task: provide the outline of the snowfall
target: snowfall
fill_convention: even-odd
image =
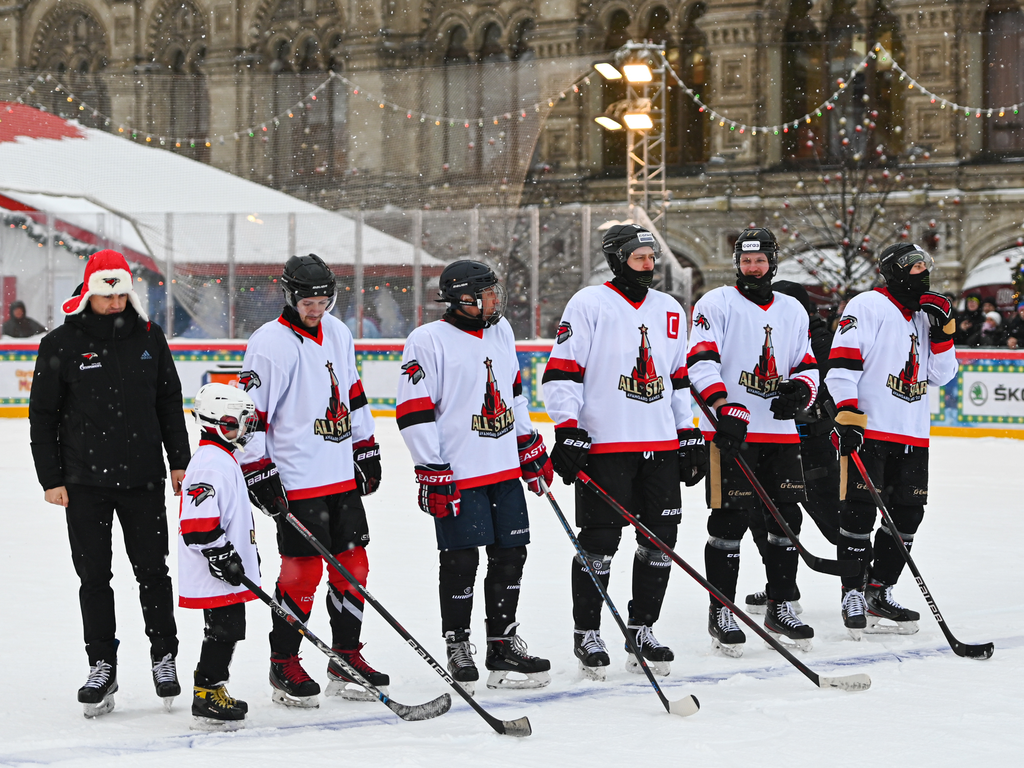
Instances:
[[[8,596],[0,626],[0,765],[134,766],[327,764],[401,766],[697,765],[702,766],[899,764],[913,766],[1018,765],[1024,744],[1024,597],[1020,543],[1024,538],[1018,475],[1024,465],[1024,441],[992,438],[937,438],[932,441],[930,502],[913,555],[953,634],[964,643],[995,642],[995,654],[985,662],[954,656],[908,571],[895,596],[922,614],[919,634],[850,640],[841,623],[838,579],[800,567],[803,617],[816,631],[813,649],[799,657],[819,675],[869,674],[873,684],[863,693],[819,689],[750,631],[742,659],[714,654],[706,630],[708,595],[689,575],[675,566],[656,635],[676,651],[671,674],[659,681],[669,699],[697,696],[702,709],[690,718],[668,715],[645,677],[625,672],[621,636],[607,610],[602,626],[613,660],[606,682],[581,681],[573,653],[568,571],[573,549],[546,498],[529,496],[533,538],[523,582],[519,619],[531,652],[552,660],[551,686],[533,691],[487,690],[480,680],[476,700],[503,721],[528,716],[533,732],[527,739],[499,735],[457,695],[448,714],[423,722],[403,722],[377,701],[353,702],[321,696],[319,709],[291,709],[272,703],[267,678],[270,611],[260,602],[248,603],[248,638],[237,647],[228,690],[250,704],[245,730],[227,735],[190,731],[189,683],[202,639],[202,612],[178,608],[179,673],[186,690],[168,713],[154,693],[136,585],[115,525],[114,576],[120,644],[116,709],[95,721],[85,719],[75,693],[87,676],[77,592],[62,509],[45,504],[32,467],[26,419],[0,419],[0,482],[3,488],[4,535],[0,544],[0,581]],[[373,595],[438,659],[445,658],[438,613],[436,552],[431,520],[416,508],[411,461],[392,418],[377,419],[384,466],[382,489],[365,500],[371,530],[369,587]],[[390,694],[405,705],[428,701],[451,689],[367,604],[364,654],[371,664],[391,675]],[[684,516],[676,551],[702,573],[706,514],[702,488],[683,489]],[[610,594],[622,612],[626,610],[634,538],[628,530],[613,565]],[[256,513],[256,529],[263,556],[263,584],[272,588],[278,569],[273,522]],[[763,588],[763,569],[750,538],[744,542],[739,595]],[[327,660],[308,643],[302,652],[306,669],[324,686]],[[834,550],[808,520],[802,538],[812,553],[833,558]],[[481,592],[472,630],[481,669],[485,650]],[[330,637],[322,594],[318,596],[310,627],[322,637]],[[571,522],[572,494],[557,480],[554,494]],[[167,495],[173,536],[178,501]],[[176,581],[173,537],[169,565]],[[551,425],[540,425],[550,445]]]

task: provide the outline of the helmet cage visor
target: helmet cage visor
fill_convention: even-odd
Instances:
[[[893,257],[886,259],[892,271],[908,274],[913,265],[919,262],[924,262],[925,266],[925,270],[930,272],[934,266],[934,260],[931,255],[915,244],[906,250]]]
[[[495,281],[489,285],[477,288],[474,293],[470,293],[470,288],[463,289],[461,295],[451,302],[456,305],[462,307],[476,307],[480,312],[479,316],[487,327],[495,325],[503,316],[507,306],[507,292],[504,286],[499,282]],[[474,297],[467,300],[468,295]]]
[[[218,418],[201,413],[197,413],[197,418],[201,426],[211,429],[224,440],[244,451],[244,446],[249,443],[258,430],[259,424],[259,419],[254,407],[243,403],[227,403],[224,407],[224,413]],[[226,433],[236,431],[235,436],[229,438]]]

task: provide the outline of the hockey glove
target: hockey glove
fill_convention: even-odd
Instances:
[[[587,461],[587,455],[591,446],[591,440],[586,430],[575,427],[562,427],[555,429],[555,445],[551,454],[551,461],[553,469],[562,479],[564,484],[569,485],[573,483],[578,473],[586,467]]]
[[[278,473],[277,465],[268,459],[264,459],[252,464],[248,464],[243,468],[244,476],[251,502],[262,510],[267,516],[276,517],[281,513],[288,514],[288,504],[286,495]]]
[[[811,390],[805,381],[798,379],[780,381],[777,388],[778,396],[772,400],[769,406],[775,420],[790,420],[795,418],[798,413],[810,405]]]
[[[245,574],[241,558],[230,542],[220,547],[214,547],[201,550],[202,554],[207,558],[210,572],[215,578],[234,586],[241,586],[241,577]]]
[[[418,504],[422,511],[438,519],[443,518],[450,514],[455,518],[459,515],[461,499],[450,464],[415,465],[416,480],[419,485]]]
[[[691,428],[677,431],[679,442],[678,455],[679,461],[680,479],[688,488],[696,485],[707,474],[708,462],[705,440],[699,429]]]
[[[724,460],[732,460],[738,457],[742,444],[745,440],[750,419],[750,412],[745,406],[739,403],[726,403],[719,406],[716,411],[718,425],[713,440]]]
[[[921,309],[928,314],[931,326],[930,333],[930,340],[935,343],[949,341],[953,336],[956,330],[956,326],[951,303],[946,297],[936,293],[926,292],[921,296],[919,301]]]
[[[835,418],[836,423],[831,435],[831,441],[841,456],[847,456],[860,449],[863,444],[867,418],[863,412],[850,406],[844,406],[839,408]]]
[[[534,432],[530,435],[522,435],[517,438],[520,464],[523,479],[527,483],[529,490],[537,495],[543,495],[544,491],[541,486],[542,478],[547,488],[552,484],[554,474],[551,460],[549,458],[542,438],[538,432]]]
[[[360,496],[370,495],[378,489],[382,475],[380,455],[380,448],[372,437],[354,445],[353,450],[354,473]]]

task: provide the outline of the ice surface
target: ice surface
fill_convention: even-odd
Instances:
[[[931,501],[913,553],[953,633],[964,642],[996,641],[995,656],[986,662],[953,656],[909,574],[897,586],[896,599],[922,613],[920,634],[848,640],[841,623],[839,581],[800,566],[803,618],[815,628],[814,650],[799,657],[820,675],[870,674],[873,684],[865,693],[819,690],[750,633],[742,659],[714,656],[706,630],[707,594],[681,570],[675,567],[657,636],[677,652],[672,675],[661,682],[670,700],[692,693],[701,700],[701,712],[686,719],[669,716],[644,678],[624,672],[625,653],[614,623],[606,612],[603,629],[613,663],[606,683],[580,682],[573,654],[568,569],[573,549],[544,498],[529,496],[534,540],[526,567],[519,620],[531,653],[552,659],[552,684],[542,691],[492,691],[478,685],[478,701],[498,719],[529,716],[534,735],[520,740],[497,735],[457,695],[450,713],[426,722],[404,723],[379,703],[322,698],[319,710],[291,710],[272,704],[267,680],[269,612],[261,603],[248,604],[248,637],[237,649],[228,690],[251,704],[247,729],[231,735],[190,732],[189,696],[181,695],[169,715],[153,691],[136,587],[121,543],[115,543],[114,575],[121,645],[115,711],[94,721],[85,720],[74,693],[87,677],[77,596],[62,510],[44,503],[32,469],[26,420],[0,419],[0,479],[3,489],[0,577],[6,596],[0,627],[0,765],[178,766],[192,760],[227,766],[325,765],[454,766],[642,765],[646,766],[859,765],[884,761],[913,766],[1017,765],[1024,742],[1024,596],[1020,547],[1024,534],[1019,479],[1024,460],[1024,443],[1013,440],[946,438],[933,440]],[[377,419],[384,464],[383,489],[366,500],[371,529],[369,589],[438,660],[445,654],[439,628],[435,547],[431,521],[415,507],[412,466],[393,419]],[[364,653],[369,663],[391,675],[390,692],[402,704],[425,702],[450,689],[368,606]],[[684,517],[677,550],[702,573],[706,515],[702,489],[684,489]],[[186,693],[202,637],[202,612],[179,609],[179,671]],[[611,597],[626,611],[634,537],[628,531],[612,567]],[[751,540],[744,541],[739,597],[764,587],[763,570]],[[272,584],[278,568],[272,521],[256,513],[266,584]],[[302,651],[307,670],[324,685],[327,661],[309,644]],[[833,551],[808,520],[804,540],[816,555],[833,556]],[[481,670],[484,652],[482,594],[478,594],[473,629]],[[330,636],[323,596],[317,596],[311,626],[322,637]],[[554,494],[571,515],[572,494],[556,479]],[[550,424],[541,427],[550,445]]]

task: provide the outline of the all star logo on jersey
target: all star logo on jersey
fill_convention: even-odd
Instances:
[[[907,362],[898,374],[889,374],[887,381],[887,386],[894,396],[909,403],[921,400],[927,393],[928,381],[918,381],[919,367],[918,338],[916,334],[910,334],[911,344]]]
[[[764,326],[765,336],[760,356],[757,364],[752,372],[741,372],[738,383],[746,389],[748,393],[767,399],[776,396],[781,377],[778,372],[771,335],[772,329],[769,325]]]
[[[698,313],[694,318],[693,323],[695,327],[699,327],[705,330],[710,330],[710,324],[706,317],[702,313]]]
[[[473,414],[471,428],[482,437],[498,438],[510,432],[514,427],[514,411],[506,406],[498,389],[492,368],[492,362],[489,358],[484,360],[484,364],[487,370],[487,378],[483,405],[479,414]]]
[[[261,380],[255,371],[250,370],[248,371],[243,371],[239,374],[238,381],[238,386],[247,392],[261,386]]]
[[[642,324],[638,329],[640,333],[640,344],[635,366],[629,376],[621,374],[618,389],[624,392],[627,398],[646,403],[655,402],[663,398],[664,388],[664,379],[657,374],[647,335],[648,328]]]
[[[314,423],[314,434],[321,436],[325,441],[334,442],[341,442],[351,436],[351,418],[349,410],[340,395],[340,385],[333,369],[333,363],[327,361],[326,366],[330,376],[331,386],[329,402],[323,419],[316,419]]]
[[[838,321],[837,328],[841,335],[844,334],[848,331],[857,328],[857,318],[851,315],[845,315]]]
[[[556,340],[558,344],[562,344],[571,337],[573,332],[570,323],[566,321],[561,321],[556,332]]]
[[[210,484],[204,483],[197,483],[187,488],[186,494],[192,499],[194,506],[198,507],[203,501],[216,495],[215,489]]]
[[[424,378],[425,374],[419,363],[414,359],[401,366],[402,371],[409,377],[410,382],[414,385],[420,382]]]

